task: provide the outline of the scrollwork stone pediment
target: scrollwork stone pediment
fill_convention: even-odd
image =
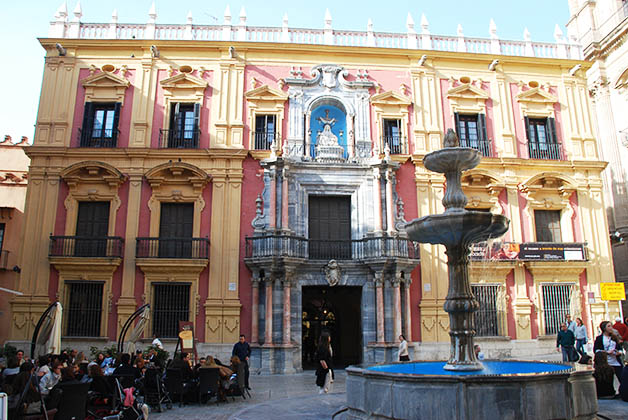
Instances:
[[[349,81],[345,79],[350,73],[342,66],[331,64],[321,64],[312,68],[310,74],[313,79],[305,79],[298,77],[286,78],[285,81],[288,86],[297,86],[310,87],[318,85],[329,90],[335,89],[341,87],[349,88],[353,89],[358,88],[369,88],[374,86],[373,82],[361,78],[355,81]]]

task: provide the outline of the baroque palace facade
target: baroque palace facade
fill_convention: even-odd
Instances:
[[[109,24],[84,24],[79,6],[70,19],[63,6],[55,17],[49,37],[40,40],[47,54],[30,170],[19,290],[25,294],[12,299],[12,341],[27,341],[43,309],[57,298],[64,306],[64,342],[74,346],[115,341],[122,324],[141,304],[151,303],[151,319],[144,337],[176,338],[179,321],[193,321],[199,353],[225,351],[243,332],[253,345],[252,367],[263,372],[295,372],[311,364],[313,344],[322,330],[330,330],[337,364],[390,360],[396,357],[397,335],[405,333],[417,357],[436,357],[447,347],[449,318],[442,307],[447,291],[446,258],[442,247],[410,243],[402,231],[405,221],[440,211],[445,178],[422,167],[422,156],[441,147],[444,130],[454,127],[463,145],[479,149],[485,157],[481,165],[462,177],[470,208],[506,214],[512,225],[504,240],[473,249],[472,284],[483,308],[478,315],[478,333],[496,355],[529,353],[556,331],[565,312],[582,317],[588,327],[618,312],[617,304],[600,301],[599,283],[614,279],[601,176],[606,164],[599,159],[585,75],[589,64],[580,60],[580,49],[558,33],[552,44],[500,40],[492,23],[490,39],[447,37],[432,36],[424,16],[418,34],[409,15],[405,34],[366,32],[335,31],[328,12],[323,30],[291,30],[285,16],[282,28],[249,28],[244,10],[234,25],[227,9],[222,26],[194,25],[190,14],[186,25],[158,25],[153,7],[146,25],[122,25],[115,14]]]

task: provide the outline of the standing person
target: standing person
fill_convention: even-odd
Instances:
[[[569,330],[566,323],[561,323],[560,330],[557,335],[556,347],[557,351],[562,351],[562,358],[563,362],[571,362],[574,358],[573,354],[574,352],[575,336],[571,330]]]
[[[18,365],[21,366],[26,360],[24,357],[24,351],[20,349],[20,350],[17,351],[16,356],[18,361]]]
[[[607,361],[607,354],[603,351],[599,351],[595,354],[594,361],[594,371],[593,375],[595,380],[597,397],[599,398],[604,397],[614,397],[615,393],[613,378],[614,370],[609,365]]]
[[[477,344],[475,344],[474,347],[474,351],[475,355],[478,360],[484,360],[485,357],[483,352],[481,351],[481,347]]]
[[[399,361],[409,361],[408,344],[404,335],[402,333],[399,337],[400,342],[399,347],[398,356],[399,354]]]
[[[153,336],[153,340],[151,344],[152,346],[160,349],[161,350],[165,349],[164,348],[163,345],[161,341],[156,334]]]
[[[245,379],[245,385],[246,389],[250,390],[249,383],[249,360],[251,353],[251,348],[248,342],[246,342],[246,338],[244,334],[241,334],[238,342],[234,344],[232,352],[232,356],[237,356],[244,365]]]
[[[332,359],[331,340],[329,333],[325,331],[323,331],[319,339],[319,344],[315,358],[317,364],[316,377],[316,383],[319,388],[319,394],[327,393],[331,390],[332,374],[332,367],[331,363]]]
[[[625,324],[621,322],[621,318],[620,317],[616,317],[615,321],[616,321],[613,327],[618,333],[620,337],[621,338],[620,343],[621,344],[620,349],[628,350],[628,328]]]
[[[566,314],[565,319],[565,324],[567,325],[567,329],[571,331],[575,336],[576,323],[571,319],[571,315],[570,314]]]
[[[583,325],[582,319],[578,317],[576,320],[576,329],[575,333],[576,345],[576,350],[581,357],[587,354],[585,350],[584,347],[588,340],[586,326]]]
[[[622,367],[618,357],[618,353],[617,349],[619,345],[619,338],[615,333],[610,321],[604,321],[600,323],[600,329],[602,333],[595,339],[594,346],[594,353],[603,352],[607,354],[607,363],[615,370],[615,374],[620,381],[621,379],[621,375]]]

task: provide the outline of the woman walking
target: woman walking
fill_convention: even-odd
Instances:
[[[594,353],[603,352],[607,353],[607,361],[609,366],[613,368],[618,379],[621,381],[621,376],[622,366],[619,360],[617,349],[619,345],[619,337],[617,337],[611,323],[608,321],[603,321],[600,325],[600,330],[603,332],[595,339],[594,346]]]
[[[398,336],[400,341],[398,353],[399,355],[399,361],[409,361],[408,344],[406,339],[404,335],[402,334]]]
[[[587,355],[583,345],[587,344],[588,339],[587,335],[586,326],[583,325],[582,319],[578,317],[576,320],[575,336],[576,340],[576,351],[579,353],[580,357]]]
[[[316,373],[316,384],[319,388],[319,394],[328,393],[331,389],[332,375],[333,375],[331,366],[332,354],[330,340],[330,336],[328,332],[322,332],[319,340],[319,344],[316,355],[317,368]]]

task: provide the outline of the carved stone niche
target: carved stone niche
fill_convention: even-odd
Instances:
[[[69,191],[64,203],[67,214],[66,215],[65,236],[71,236],[75,235],[78,212],[78,203],[82,201],[110,201],[108,236],[114,236],[116,215],[121,203],[118,193],[119,186],[126,180],[126,176],[117,169],[107,163],[95,161],[83,161],[70,166],[62,171],[60,175],[69,187]]]
[[[85,102],[118,102],[122,104],[124,103],[125,92],[130,84],[128,80],[112,72],[103,71],[92,75],[80,81],[85,89]]]
[[[574,235],[572,221],[574,210],[571,204],[570,199],[572,195],[577,189],[577,185],[576,181],[562,174],[553,172],[543,172],[531,178],[527,181],[519,185],[519,190],[525,195],[527,202],[523,212],[529,217],[529,220],[534,221],[534,210],[557,210],[561,212],[561,217],[560,221],[562,238],[562,242],[574,242]],[[530,237],[534,237],[534,223],[530,223]]]
[[[461,180],[464,193],[467,195],[468,199],[467,209],[471,210],[478,209],[490,209],[491,213],[496,214],[503,214],[504,210],[499,202],[499,196],[505,187],[504,181],[498,176],[487,171],[474,169],[464,173]]]
[[[159,236],[161,202],[190,202],[194,203],[193,237],[200,237],[200,222],[201,212],[206,204],[202,196],[203,190],[211,179],[208,174],[196,166],[182,162],[169,162],[157,166],[148,171],[145,176],[152,189],[152,196],[147,204],[151,212],[150,223],[150,236],[155,237]]]

